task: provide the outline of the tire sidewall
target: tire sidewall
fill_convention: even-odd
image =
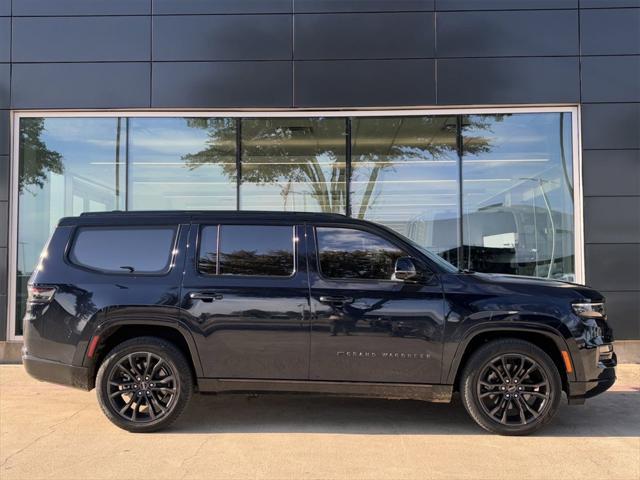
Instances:
[[[132,432],[140,433],[151,432],[166,428],[175,421],[182,412],[191,396],[193,388],[193,377],[184,356],[168,342],[158,339],[149,337],[130,340],[119,345],[109,352],[100,366],[96,380],[96,390],[99,403],[103,411],[110,421],[119,427]],[[120,415],[118,411],[114,410],[109,398],[108,384],[112,371],[120,360],[131,353],[148,352],[161,357],[168,364],[176,376],[177,392],[169,411],[161,417],[155,420],[137,423],[128,420]]]

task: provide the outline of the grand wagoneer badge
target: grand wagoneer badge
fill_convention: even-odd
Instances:
[[[362,358],[372,358],[395,359],[412,359],[416,360],[429,359],[431,354],[425,353],[414,353],[392,352],[380,352],[358,351],[339,351],[335,353],[339,357]]]

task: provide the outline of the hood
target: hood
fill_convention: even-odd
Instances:
[[[528,276],[521,276],[505,274],[479,273],[475,272],[470,275],[481,281],[516,288],[525,288],[529,287],[535,289],[543,288],[545,289],[563,289],[567,291],[575,292],[579,297],[597,301],[603,298],[602,294],[587,286],[575,283],[553,279]]]

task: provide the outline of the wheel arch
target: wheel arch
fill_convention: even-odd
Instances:
[[[454,390],[458,388],[460,377],[471,355],[481,346],[493,340],[511,338],[527,341],[539,347],[549,355],[558,369],[562,382],[563,390],[567,391],[569,382],[575,380],[575,367],[572,373],[567,373],[561,351],[567,351],[571,355],[565,340],[559,332],[549,328],[541,329],[537,324],[535,329],[528,325],[515,325],[511,326],[498,326],[479,329],[469,333],[461,342],[454,356],[453,361],[445,382],[454,385]]]
[[[100,336],[95,352],[91,359],[85,354],[84,358],[85,364],[89,369],[90,381],[94,387],[97,372],[106,355],[117,345],[129,339],[144,336],[148,336],[160,338],[170,342],[183,353],[190,367],[195,380],[203,375],[202,367],[196,344],[191,334],[185,326],[178,322],[158,319],[145,319],[135,320],[128,319],[111,321],[97,327],[93,337]]]

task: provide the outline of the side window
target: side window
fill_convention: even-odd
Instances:
[[[286,226],[224,225],[203,227],[201,234],[198,268],[201,273],[224,275],[276,276],[289,277],[295,272],[294,237],[294,226]]]
[[[338,279],[359,279],[388,280],[392,279],[397,258],[407,255],[404,252],[388,241],[374,234],[359,230],[347,228],[325,227],[316,227],[316,233],[321,273],[327,278]]]
[[[167,271],[170,265],[176,230],[175,226],[151,227],[80,227],[76,234],[69,258],[75,264],[96,270],[113,273],[161,273]]]
[[[201,229],[198,266],[198,270],[202,273],[210,275],[215,275],[217,272],[217,259],[218,235],[219,227],[217,226],[206,226]]]

